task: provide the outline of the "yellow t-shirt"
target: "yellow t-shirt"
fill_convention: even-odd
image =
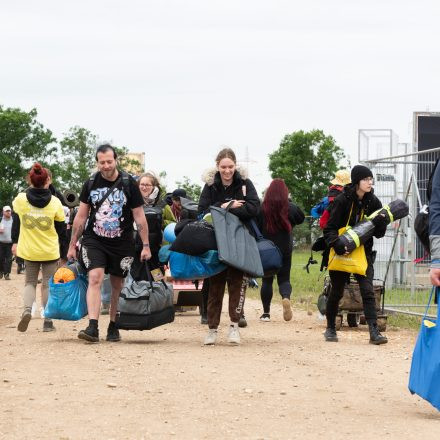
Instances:
[[[43,208],[39,208],[32,205],[28,202],[25,193],[19,193],[13,202],[13,209],[20,219],[20,233],[17,248],[17,255],[25,260],[34,261],[50,261],[60,258],[58,234],[55,230],[54,221],[64,221],[65,219],[63,207],[59,199],[53,196],[48,204]]]

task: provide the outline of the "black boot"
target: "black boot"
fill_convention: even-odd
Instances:
[[[327,328],[324,334],[324,337],[327,342],[338,342],[337,332],[336,332],[335,328],[333,328],[327,327]]]
[[[388,342],[387,338],[381,334],[377,326],[377,322],[371,322],[373,323],[368,323],[370,335],[370,343],[375,345],[379,345],[384,344]]]

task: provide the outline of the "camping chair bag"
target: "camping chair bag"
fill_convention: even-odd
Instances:
[[[219,260],[230,266],[240,270],[249,275],[255,277],[262,277],[264,273],[259,252],[255,238],[251,235],[246,227],[238,217],[233,214],[227,209],[211,206],[210,210],[214,227],[218,250]]]

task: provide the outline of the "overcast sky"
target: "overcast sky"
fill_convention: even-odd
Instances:
[[[284,135],[297,130],[319,128],[332,135],[350,157],[353,165],[357,162],[358,128],[393,128],[402,142],[411,141],[412,112],[423,110],[440,111],[440,25],[440,1],[372,0],[267,1],[241,0],[74,1],[29,1],[2,2],[0,8],[0,104],[6,107],[37,108],[40,121],[60,138],[74,124],[88,128],[102,139],[129,147],[133,151],[145,151],[147,169],[168,172],[168,189],[173,189],[175,181],[186,175],[199,184],[202,171],[213,165],[216,154],[223,145],[231,146],[241,160],[249,150],[251,177],[260,192],[269,183],[268,154],[277,148]]]

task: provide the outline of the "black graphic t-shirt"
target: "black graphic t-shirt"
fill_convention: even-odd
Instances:
[[[143,205],[143,199],[139,189],[134,180],[130,175],[129,180],[129,195],[124,192],[122,178],[99,208],[95,216],[94,221],[87,224],[84,236],[91,236],[107,242],[124,241],[133,241],[133,222],[132,209],[136,208]],[[98,173],[90,191],[88,190],[89,180],[84,183],[80,196],[80,201],[91,205],[91,215],[95,210],[96,204],[105,196],[109,188],[113,186],[114,182],[104,179],[100,173]]]

